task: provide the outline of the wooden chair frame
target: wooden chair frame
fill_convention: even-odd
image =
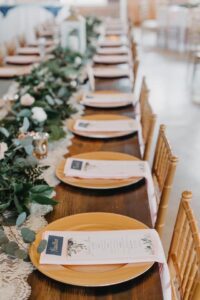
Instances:
[[[143,159],[145,160],[149,160],[151,147],[153,139],[154,130],[157,117],[153,112],[150,104],[148,100],[149,92],[148,88],[147,87],[145,77],[143,77],[141,88],[140,96],[139,100],[140,106],[141,120],[142,132],[144,147]]]
[[[200,299],[200,240],[198,227],[192,210],[190,204],[192,197],[192,193],[187,191],[183,192],[175,225],[171,243],[168,258],[168,262],[171,278],[171,283],[172,289],[173,299],[178,300],[178,299],[187,300],[196,300]]]
[[[165,125],[161,125],[160,128],[156,146],[154,157],[152,170],[152,174],[155,186],[155,190],[157,191],[158,206],[158,210],[156,222],[155,227],[158,232],[160,236],[162,236],[163,228],[165,224],[165,221],[168,207],[169,199],[175,174],[176,168],[178,162],[178,158],[173,155],[172,151],[165,133],[166,128]]]

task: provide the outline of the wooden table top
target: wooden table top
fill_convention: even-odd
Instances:
[[[110,212],[125,215],[136,219],[144,223],[150,227],[152,226],[145,179],[135,185],[119,189],[105,190],[93,190],[76,188],[63,183],[59,184],[56,188],[57,196],[59,203],[47,217],[47,221],[51,222],[59,218],[73,214],[89,212]],[[49,278],[37,271],[35,271],[29,276],[28,281],[32,289],[30,300],[113,300],[161,300],[163,299],[158,267],[158,264],[154,264],[152,268],[144,274],[137,278],[121,284],[108,287],[89,288],[66,285],[55,281]],[[69,150],[69,156],[81,153],[93,151],[109,151],[125,153],[140,157],[138,138],[137,133],[126,137],[107,140],[97,140],[75,136],[73,139],[73,143]],[[104,80],[102,79],[96,80],[96,89],[116,89],[129,92],[131,90],[129,78],[114,80]],[[132,106],[120,109],[112,109],[112,113],[117,113],[132,116],[134,115],[134,110]],[[110,109],[106,110],[89,108],[85,110],[85,114],[104,113],[111,113]]]

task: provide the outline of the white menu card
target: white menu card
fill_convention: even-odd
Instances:
[[[47,246],[45,251],[40,255],[40,264],[54,264],[77,265],[113,264],[124,263],[135,263],[158,262],[163,263],[165,260],[164,254],[161,242],[157,232],[153,229],[140,229],[136,230],[125,230],[103,231],[45,231],[42,238],[47,240]]]
[[[138,123],[138,121],[132,119],[128,120],[84,120],[78,119],[80,120],[76,120],[74,125],[74,129],[79,131],[96,132],[114,132],[133,131],[137,131],[139,126]]]
[[[124,179],[134,177],[146,177],[147,175],[145,162],[141,161],[123,160],[96,160],[82,159],[70,157],[71,158],[67,158],[64,169],[64,173],[66,176],[84,178],[108,179]]]

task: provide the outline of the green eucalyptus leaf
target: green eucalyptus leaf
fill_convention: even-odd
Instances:
[[[47,240],[41,240],[37,248],[37,251],[39,254],[43,252],[46,248],[47,244]]]
[[[8,242],[8,243],[1,246],[2,250],[7,254],[11,256],[15,257],[15,251],[19,249],[19,247],[17,243],[13,241],[12,241]]]
[[[7,207],[8,208],[11,202],[11,200],[6,203],[0,204],[0,212],[4,211]]]
[[[22,142],[18,139],[14,139],[12,140],[15,146],[19,146],[21,143]]]
[[[53,191],[53,188],[48,186],[49,185],[37,185],[33,187],[30,189],[31,194],[32,193],[39,194],[37,193],[44,195],[44,193],[46,197],[48,195],[50,196]]]
[[[32,243],[35,239],[35,232],[31,230],[28,228],[22,228],[21,230],[21,234],[24,242],[27,243]]]
[[[33,139],[33,137],[29,136],[27,136],[27,137],[20,141],[20,142],[23,147],[27,146],[32,145]]]
[[[14,254],[15,254],[15,257],[20,259],[24,259],[23,260],[27,258],[28,256],[27,252],[26,251],[21,249],[17,249]]]
[[[0,127],[0,132],[7,138],[8,138],[10,134],[9,133],[9,132],[6,128],[2,127]]]
[[[23,124],[21,128],[20,127],[20,131],[24,133],[28,131],[30,124],[29,119],[26,117],[24,117]]]
[[[23,190],[23,184],[21,183],[14,183],[13,185],[15,193],[18,194],[16,193],[21,193]]]
[[[27,117],[27,118],[31,116],[31,114],[32,114],[30,109],[23,109],[18,113],[18,117]]]
[[[16,222],[16,226],[21,226],[25,221],[27,216],[26,212],[22,212],[17,218]]]
[[[0,239],[0,246],[4,244],[6,244],[10,241],[9,240],[6,236],[2,237]]]
[[[58,202],[48,197],[40,195],[41,194],[31,194],[31,200],[40,204],[45,205],[56,205]]]
[[[30,155],[32,154],[34,149],[33,145],[26,145],[28,146],[24,146],[24,149],[27,154]]]
[[[63,103],[63,101],[61,99],[57,98],[54,99],[54,100],[57,105],[62,105]]]
[[[31,166],[32,168],[37,166],[38,162],[36,158],[34,156],[30,155],[28,156],[27,156],[26,160],[26,164],[27,166]]]
[[[2,230],[0,230],[0,245],[5,244],[7,244],[9,241],[6,235],[5,236],[5,232]]]
[[[46,95],[45,99],[46,99],[49,105],[51,105],[51,106],[55,104],[54,100],[50,95]]]
[[[51,125],[50,128],[50,139],[53,140],[58,140],[66,136],[66,132],[63,129],[63,128],[56,125]]]

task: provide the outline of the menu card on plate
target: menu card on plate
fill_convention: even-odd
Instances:
[[[143,161],[137,160],[139,161],[125,160],[96,160],[82,159],[70,157],[71,158],[67,158],[64,169],[64,173],[66,176],[84,178],[108,179],[125,179],[133,177],[147,177],[146,170],[146,163]]]
[[[102,94],[92,93],[85,93],[81,102],[81,103],[86,104],[99,103],[123,103],[121,102],[129,103],[133,102],[133,99],[134,95],[130,93],[113,93],[108,94],[100,93]]]
[[[140,229],[136,230],[125,230],[103,231],[46,231],[43,235],[43,239],[47,240],[47,246],[45,252],[42,253],[40,257],[40,264],[54,264],[77,265],[85,265],[108,264],[131,263],[164,262],[165,260],[161,243],[157,232],[153,229]]]
[[[138,129],[138,121],[132,119],[128,120],[82,120],[80,119],[75,121],[74,129],[79,131],[96,132],[113,132],[133,131],[133,130],[137,131]]]

